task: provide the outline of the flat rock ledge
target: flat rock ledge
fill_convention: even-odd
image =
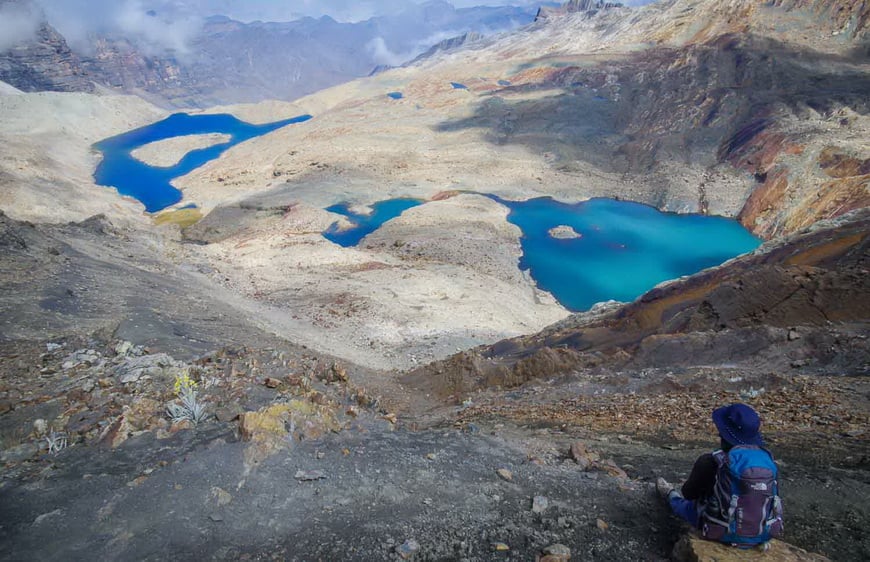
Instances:
[[[819,554],[811,553],[787,543],[777,540],[771,541],[769,549],[765,551],[760,548],[750,549],[740,549],[720,543],[705,540],[694,534],[690,534],[682,537],[675,545],[672,558],[676,562],[741,562],[755,560],[770,562],[831,562],[828,558]]]

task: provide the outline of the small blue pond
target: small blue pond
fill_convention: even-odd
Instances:
[[[463,89],[467,90],[468,89],[466,85],[459,83],[455,82],[451,82],[451,86],[455,89]]]
[[[306,121],[312,117],[308,115],[261,125],[252,125],[227,114],[207,115],[191,115],[179,113],[153,124],[96,143],[94,147],[104,155],[94,174],[96,184],[116,188],[120,194],[134,197],[145,205],[147,212],[157,212],[182,200],[182,193],[170,184],[171,180],[185,175],[208,162],[217,158],[228,149],[240,143],[291,124]],[[231,139],[227,142],[189,152],[177,164],[167,167],[150,166],[130,156],[132,151],[149,143],[180,136],[217,133],[230,135]]]
[[[503,79],[497,82],[499,86],[506,87],[511,86],[511,82],[507,80],[503,80]]]
[[[344,247],[356,246],[366,236],[375,231],[386,222],[397,217],[407,210],[422,204],[422,200],[407,198],[398,198],[379,202],[372,205],[370,214],[361,214],[352,212],[346,203],[334,205],[326,209],[327,211],[345,216],[352,222],[354,226],[345,230],[340,230],[336,222],[328,230],[323,233],[324,237],[333,242]]]
[[[719,217],[665,213],[641,204],[607,199],[596,199],[576,204],[567,204],[546,197],[522,201],[510,201],[487,195],[510,210],[507,220],[522,230],[521,246],[523,254],[518,267],[529,271],[539,287],[552,293],[564,307],[574,311],[588,310],[594,303],[610,300],[631,301],[661,282],[700,271],[757,248],[761,242],[735,221]],[[411,199],[393,199],[374,204],[372,214],[362,215],[350,212],[346,204],[335,205],[326,210],[348,216],[357,226],[340,232],[335,224],[323,236],[345,247],[357,245],[361,239],[406,210],[423,202]],[[579,237],[564,239],[554,238],[549,231],[560,226],[570,226]]]
[[[391,92],[387,94],[387,96],[394,100],[399,100],[403,98],[404,97],[402,93],[400,92]]]

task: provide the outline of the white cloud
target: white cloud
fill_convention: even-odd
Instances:
[[[373,39],[366,44],[366,49],[374,62],[379,65],[397,66],[408,60],[407,56],[402,54],[396,53],[389,49],[384,38],[379,36]]]
[[[151,52],[171,50],[182,54],[186,52],[190,41],[202,29],[203,16],[193,10],[189,3],[182,0],[37,0],[45,12],[49,22],[64,36],[73,48],[84,51],[90,46],[89,35],[95,33],[113,33],[118,34],[136,43],[138,47]]]
[[[460,35],[461,31],[442,31],[428,36],[415,42],[410,48],[397,52],[392,51],[387,45],[383,37],[376,37],[365,46],[372,59],[376,64],[381,65],[398,66],[413,59],[436,44],[447,39]]]
[[[0,5],[0,54],[12,47],[33,37],[39,28],[42,17],[38,10],[31,6],[14,3]]]
[[[155,6],[155,2],[146,2],[142,0],[128,0],[120,4],[114,20],[123,36],[139,38],[140,47],[142,42],[153,49],[173,50],[182,54],[188,50],[188,43],[202,28],[202,18],[176,2],[161,2],[162,6]]]

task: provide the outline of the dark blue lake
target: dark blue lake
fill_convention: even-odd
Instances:
[[[333,242],[344,247],[356,246],[364,237],[373,232],[386,222],[401,215],[406,210],[420,205],[425,201],[409,198],[399,198],[378,202],[372,205],[370,214],[361,214],[352,212],[346,203],[339,204],[328,207],[327,211],[345,216],[355,225],[348,229],[342,230],[338,229],[338,223],[334,223],[328,230],[323,233],[324,237]]]
[[[528,270],[539,287],[552,293],[563,306],[573,311],[587,310],[596,303],[609,300],[631,301],[661,282],[692,274],[758,248],[761,242],[734,220],[711,216],[664,213],[646,205],[609,199],[595,199],[575,204],[563,203],[546,197],[522,201],[510,201],[487,195],[510,210],[507,220],[520,228],[522,255],[518,267]],[[354,246],[384,223],[423,202],[411,199],[394,199],[375,203],[371,215],[351,213],[346,204],[335,205],[326,210],[348,217],[356,225],[340,232],[334,224],[323,236],[345,247]],[[550,231],[559,226],[572,228],[575,238],[555,238]]]
[[[93,147],[103,153],[103,159],[96,169],[94,176],[96,184],[116,188],[121,194],[133,197],[144,204],[148,212],[157,212],[182,200],[182,193],[170,184],[171,180],[185,175],[208,162],[217,158],[230,148],[242,142],[268,133],[288,125],[307,121],[312,116],[304,115],[289,119],[261,125],[248,124],[228,114],[204,115],[192,115],[178,113],[158,122],[96,143]],[[227,142],[189,152],[175,165],[167,167],[150,166],[134,158],[130,152],[152,142],[183,136],[210,133],[226,134],[232,138]]]

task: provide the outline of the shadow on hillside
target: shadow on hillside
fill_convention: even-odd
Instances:
[[[800,51],[776,41],[754,37],[725,36],[712,43],[678,49],[655,48],[626,59],[589,66],[552,67],[542,80],[531,85],[509,86],[487,94],[472,117],[439,124],[437,131],[454,131],[473,128],[486,129],[486,139],[493,144],[519,144],[546,155],[556,168],[571,172],[572,162],[583,161],[610,172],[642,173],[651,171],[657,163],[668,160],[684,164],[713,165],[743,141],[732,138],[749,123],[763,119],[764,126],[755,128],[755,135],[786,112],[802,119],[824,116],[845,106],[865,115],[870,109],[870,74],[859,65],[867,61],[862,57],[844,57],[807,50]],[[536,95],[535,99],[510,100],[510,96]],[[560,93],[548,96],[542,91],[556,88]]]

